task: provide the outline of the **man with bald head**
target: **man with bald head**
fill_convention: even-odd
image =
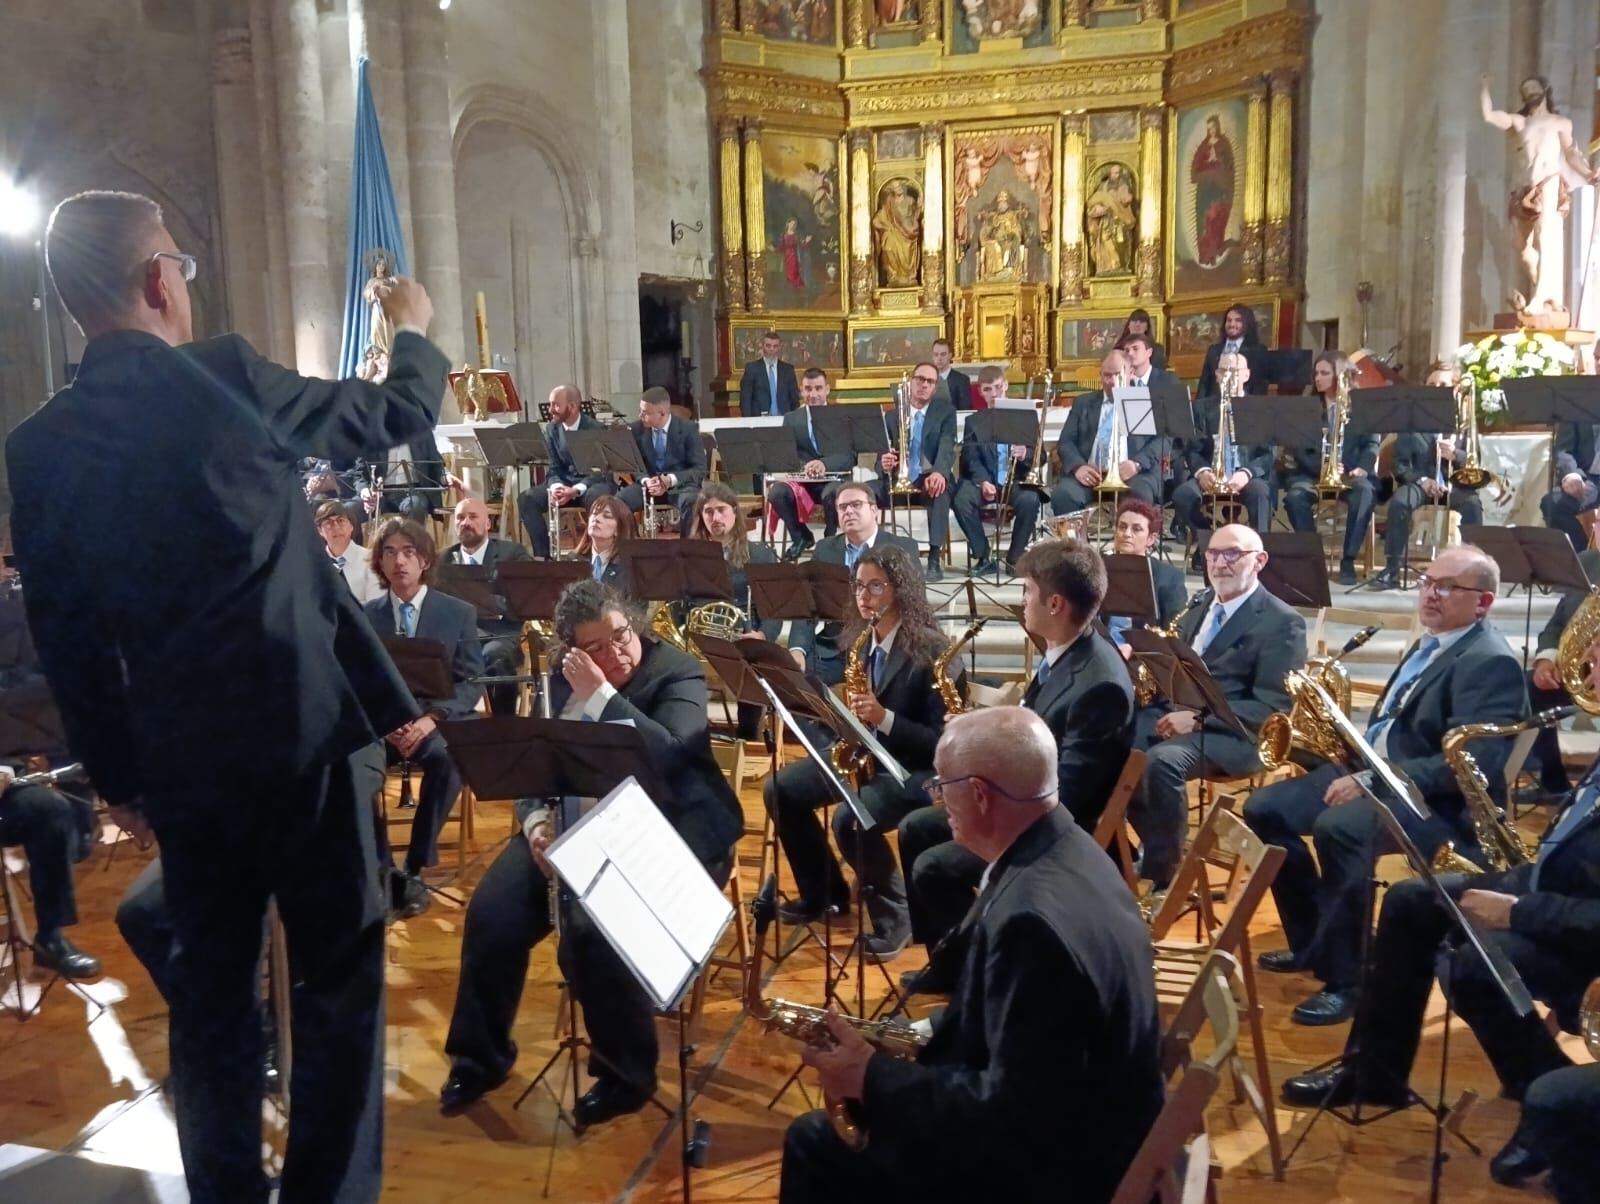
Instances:
[[[522,492],[519,498],[519,514],[536,558],[547,559],[551,556],[548,515],[551,502],[559,507],[582,503],[586,508],[595,497],[616,491],[612,478],[604,474],[585,474],[577,467],[565,437],[571,431],[601,429],[598,421],[581,410],[582,394],[575,385],[563,384],[552,389],[548,398],[549,420],[545,426],[545,436],[552,457],[542,482]]]
[[[459,501],[453,514],[459,541],[446,549],[441,558],[442,564],[484,568],[491,577],[501,563],[529,560],[528,552],[519,543],[489,535],[492,518],[483,499],[468,497]],[[485,671],[490,676],[511,676],[517,672],[520,659],[519,644],[521,624],[509,611],[503,598],[496,595],[500,613],[495,619],[479,614],[478,627],[486,637],[483,644]],[[499,715],[514,715],[517,692],[515,684],[500,683],[487,686],[492,712]],[[450,593],[449,569],[444,569],[436,583],[442,592]]]
[[[1112,351],[1100,363],[1100,390],[1078,396],[1068,413],[1057,445],[1063,471],[1050,500],[1054,514],[1060,515],[1089,507],[1106,468],[1113,414],[1110,401],[1117,385],[1147,382],[1154,372],[1148,365],[1149,345],[1144,336],[1132,336],[1129,349],[1144,356],[1144,374],[1138,374],[1122,351]],[[1161,439],[1153,435],[1127,436],[1118,469],[1132,496],[1159,507],[1162,499]]]
[[[1431,857],[1448,839],[1469,856],[1479,855],[1466,802],[1440,750],[1444,734],[1460,724],[1514,723],[1528,716],[1528,702],[1520,663],[1488,617],[1500,586],[1497,563],[1476,546],[1463,544],[1439,554],[1419,578],[1418,606],[1423,635],[1409,650],[1387,683],[1366,726],[1366,737],[1376,753],[1417,785],[1430,816],[1426,820],[1404,805],[1390,807],[1421,851]],[[1305,775],[1256,791],[1243,814],[1255,833],[1288,851],[1272,887],[1290,947],[1260,955],[1261,968],[1283,972],[1308,971],[1322,980],[1325,988],[1297,1007],[1291,1017],[1297,1024],[1337,1024],[1354,1014],[1360,974],[1360,942],[1365,896],[1376,855],[1390,850],[1370,801],[1345,766],[1321,763]],[[1505,805],[1504,768],[1511,740],[1474,740],[1471,750],[1498,805]],[[1310,834],[1318,854],[1315,863],[1302,838]]]
[[[832,1046],[811,1046],[804,1055],[833,1099],[847,1100],[871,1139],[864,1150],[852,1151],[841,1142],[822,1110],[797,1119],[786,1133],[779,1200],[784,1204],[877,1199],[1002,1199],[1016,1202],[1057,1201],[1066,1182],[1085,1199],[1109,1199],[1160,1109],[1159,1033],[1149,933],[1115,867],[1059,802],[1056,743],[1043,719],[1021,707],[971,711],[949,720],[937,747],[930,794],[948,809],[954,838],[987,863],[982,891],[968,921],[967,954],[951,1004],[935,1023],[930,1041],[914,1062],[877,1052],[838,1018],[829,1018]]]
[[[1142,841],[1140,874],[1162,890],[1168,885],[1182,857],[1187,828],[1187,782],[1198,778],[1244,776],[1261,768],[1256,751],[1257,729],[1269,714],[1289,709],[1285,676],[1304,665],[1307,650],[1304,618],[1261,586],[1258,575],[1268,559],[1258,532],[1238,524],[1223,526],[1213,535],[1204,556],[1211,591],[1203,604],[1191,609],[1179,629],[1179,637],[1199,655],[1249,735],[1242,737],[1213,716],[1202,723],[1198,714],[1161,698],[1136,715],[1134,747],[1147,751],[1146,771],[1129,807],[1129,819]]]

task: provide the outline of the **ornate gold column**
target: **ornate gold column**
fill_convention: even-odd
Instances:
[[[1258,81],[1252,85],[1249,95],[1246,138],[1247,150],[1243,214],[1243,239],[1242,262],[1245,283],[1258,283],[1261,279],[1263,251],[1263,228],[1267,141],[1266,107],[1267,93],[1265,81]]]
[[[741,196],[739,127],[736,119],[724,116],[718,122],[720,185],[721,244],[723,306],[729,311],[743,310],[745,304],[745,274]]]
[[[943,5],[935,0],[929,0],[921,5],[920,33],[922,42],[939,41],[942,36],[941,22]]]
[[[1170,4],[1170,0],[1142,0],[1141,21],[1163,20],[1167,19]]]
[[[751,31],[759,28],[760,20],[761,0],[738,0],[740,30]]]
[[[1060,219],[1059,225],[1061,242],[1060,263],[1059,303],[1064,305],[1082,300],[1084,269],[1083,223],[1086,141],[1088,124],[1085,112],[1066,114],[1063,119],[1063,146]]]
[[[871,221],[872,205],[868,130],[854,130],[849,133],[849,186],[851,253],[848,270],[851,313],[863,316],[870,312],[874,279]]]
[[[847,48],[861,48],[867,45],[867,25],[865,7],[865,0],[845,0],[844,19],[845,39]]]
[[[765,310],[765,226],[763,164],[759,121],[747,118],[743,130],[744,154],[744,229],[746,292],[749,310],[756,312]]]
[[[1270,80],[1269,138],[1265,212],[1266,222],[1264,263],[1266,280],[1275,282],[1287,279],[1291,270],[1292,250],[1290,231],[1292,200],[1292,168],[1293,108],[1296,77],[1292,70],[1282,69],[1273,73]]]
[[[715,0],[715,18],[717,29],[724,31],[733,31],[737,25],[737,0]]]
[[[1140,177],[1139,243],[1136,261],[1136,294],[1142,298],[1160,298],[1161,290],[1163,168],[1163,137],[1166,118],[1165,107],[1158,104],[1145,107],[1140,112]]]
[[[924,160],[922,250],[923,313],[942,314],[944,310],[944,229],[945,225],[944,180],[942,157],[944,126],[940,123],[929,123],[920,127]]]
[[[1088,4],[1086,0],[1065,0],[1063,10],[1063,27],[1068,28],[1082,27],[1086,22]]]

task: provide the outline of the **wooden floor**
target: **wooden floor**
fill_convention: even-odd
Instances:
[[[679,1147],[676,1127],[654,1109],[594,1130],[578,1141],[556,1127],[552,1098],[538,1089],[518,1111],[512,1103],[551,1054],[557,993],[552,949],[536,951],[516,1033],[522,1056],[511,1081],[466,1115],[449,1120],[438,1115],[437,1094],[448,1068],[443,1046],[454,996],[463,912],[438,901],[429,913],[389,930],[385,1200],[435,1203],[539,1198],[567,1201],[664,1201],[678,1197]],[[164,1172],[178,1168],[170,1115],[159,1091],[132,1108],[127,1102],[167,1073],[165,1015],[159,1000],[110,920],[118,897],[147,857],[126,845],[79,868],[80,944],[103,959],[107,976],[91,989],[111,1006],[90,1026],[85,1003],[56,986],[37,1018],[24,1025],[0,1015],[0,1144],[86,1148],[107,1160]],[[764,1034],[741,1014],[735,975],[726,972],[711,988],[694,1057],[695,1115],[713,1126],[709,1164],[693,1173],[695,1195],[701,1200],[775,1200],[785,1123],[808,1107],[804,1081],[767,1106],[795,1062],[796,1048],[781,1036]],[[1430,1119],[1419,1111],[1396,1116],[1356,1132],[1328,1117],[1319,1122],[1280,1184],[1270,1179],[1262,1132],[1247,1107],[1227,1104],[1225,1088],[1210,1115],[1216,1149],[1225,1169],[1220,1194],[1229,1201],[1426,1200],[1431,1144]],[[1495,1081],[1470,1034],[1459,1024],[1451,1033],[1450,1093],[1472,1087],[1485,1098],[1465,1127],[1483,1158],[1449,1138],[1443,1198],[1461,1202],[1543,1198],[1543,1191],[1511,1192],[1493,1187],[1485,1162],[1512,1131],[1516,1107],[1495,1097]],[[1289,1009],[1311,986],[1297,977],[1262,975],[1273,1074],[1280,1079],[1339,1052],[1345,1029],[1303,1029],[1288,1023]],[[795,952],[772,976],[767,993],[811,1003],[820,995],[821,959],[812,946]],[[1437,1089],[1441,1028],[1437,994],[1414,1084],[1430,1098]],[[485,854],[511,830],[508,806],[479,805],[478,841]],[[675,1027],[663,1021],[662,1098],[676,1104]],[[1276,947],[1280,934],[1270,910],[1254,926],[1256,949]],[[1292,1141],[1306,1118],[1284,1109],[1279,1124]],[[752,821],[759,814],[759,792],[747,787],[744,802]],[[883,995],[883,978],[869,967],[869,999]],[[892,971],[915,968],[921,959],[909,954]],[[754,870],[746,869],[747,898],[754,892]]]

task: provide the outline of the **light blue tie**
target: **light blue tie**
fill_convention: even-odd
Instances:
[[[346,565],[347,561],[347,557],[342,555],[333,558],[333,562],[338,569],[342,571]]]
[[[605,561],[598,555],[592,556],[592,576],[594,580],[598,582],[602,580],[605,569]]]
[[[655,467],[658,472],[664,471],[665,465],[666,436],[664,430],[658,429],[653,432],[653,450]]]
[[[777,416],[780,412],[777,384],[776,364],[768,364],[769,392],[769,414]]]
[[[1001,487],[1005,486],[1008,479],[1010,463],[1010,445],[1006,443],[998,443],[997,448],[998,465],[997,472],[997,484]]]
[[[1041,688],[1047,681],[1052,669],[1052,664],[1047,657],[1041,657],[1040,663],[1035,675],[1035,682]]]
[[[919,482],[923,474],[922,469],[922,440],[924,412],[919,410],[913,415],[910,440],[909,455],[910,462],[909,469],[910,476],[913,482]]]
[[[1226,615],[1224,607],[1219,603],[1213,603],[1210,619],[1200,641],[1195,647],[1196,654],[1202,656],[1220,632],[1225,623]]]
[[[858,561],[865,549],[865,545],[855,546],[846,543],[845,550],[845,563],[848,570],[853,574]]]
[[[1440,646],[1440,641],[1432,635],[1423,637],[1419,645],[1404,662],[1369,723],[1367,733],[1368,743],[1375,744],[1391,723],[1399,706],[1404,700],[1406,689],[1425,669]]]
[[[1231,422],[1227,433],[1228,437],[1224,445],[1224,473],[1227,478],[1231,478],[1238,469],[1238,458],[1237,447],[1232,438]],[[1218,437],[1222,437],[1223,432],[1219,429]],[[1221,417],[1219,412],[1219,428],[1221,427]]]
[[[1124,633],[1131,627],[1132,620],[1124,616],[1112,616],[1107,621],[1108,632],[1114,644],[1121,646],[1126,644]]]
[[[884,653],[882,647],[874,647],[871,654],[871,682],[874,693],[878,690],[881,684],[884,659]]]
[[[808,437],[813,454],[819,454],[819,450],[817,446],[812,415],[811,408],[808,404],[805,409]]]
[[[414,637],[416,632],[417,618],[417,608],[412,602],[402,602],[400,608],[401,621],[406,636]]]
[[[1572,802],[1550,830],[1540,841],[1532,877],[1530,881],[1530,890],[1537,890],[1541,869],[1550,853],[1579,826],[1592,815],[1600,801],[1600,784],[1592,771],[1584,780],[1575,794]]]

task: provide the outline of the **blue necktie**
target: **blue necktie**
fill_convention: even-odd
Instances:
[[[912,418],[909,453],[910,464],[909,473],[913,482],[919,482],[922,476],[922,438],[924,411],[917,411]]]
[[[338,569],[342,571],[347,562],[347,557],[342,555],[333,558],[333,562]]]
[[[1419,645],[1402,665],[1369,724],[1367,733],[1368,743],[1375,744],[1389,725],[1393,722],[1394,715],[1405,696],[1406,689],[1427,666],[1440,645],[1440,641],[1432,635],[1423,637]]]
[[[598,582],[602,580],[605,569],[605,561],[598,555],[592,556],[592,576],[594,580]]]
[[[811,412],[811,408],[808,404],[805,408],[808,437],[812,451],[814,455],[819,454],[818,451],[814,429],[814,425]]]
[[[1035,682],[1042,687],[1046,682],[1052,670],[1052,664],[1048,657],[1041,657],[1040,664],[1035,676]]]
[[[865,545],[855,546],[845,543],[845,564],[848,570],[853,574],[858,560],[865,550]]]
[[[1121,646],[1126,644],[1124,633],[1131,627],[1132,620],[1124,616],[1111,616],[1107,621],[1108,632],[1114,644]]]
[[[873,647],[871,654],[871,683],[874,693],[878,690],[881,684],[884,656],[882,647]]]
[[[653,451],[655,467],[658,473],[664,471],[665,465],[666,436],[664,430],[658,429],[653,432]]]
[[[769,414],[776,415],[780,413],[777,384],[776,365],[768,363],[769,394]]]
[[[1600,801],[1600,783],[1591,772],[1576,791],[1572,802],[1560,816],[1555,824],[1540,841],[1532,877],[1530,881],[1530,890],[1537,890],[1542,867],[1550,853],[1578,827],[1592,815]]]
[[[1219,634],[1225,622],[1226,614],[1224,607],[1220,602],[1215,602],[1212,607],[1210,619],[1202,633],[1200,641],[1194,647],[1195,654],[1203,656],[1205,651]]]
[[[1238,468],[1238,457],[1236,445],[1232,437],[1233,433],[1231,421],[1226,432],[1221,431],[1221,417],[1219,412],[1219,430],[1218,437],[1227,436],[1224,445],[1224,469],[1225,477],[1231,478]]]
[[[402,602],[400,608],[401,620],[405,635],[409,637],[415,637],[417,621],[417,608],[412,602]]]

